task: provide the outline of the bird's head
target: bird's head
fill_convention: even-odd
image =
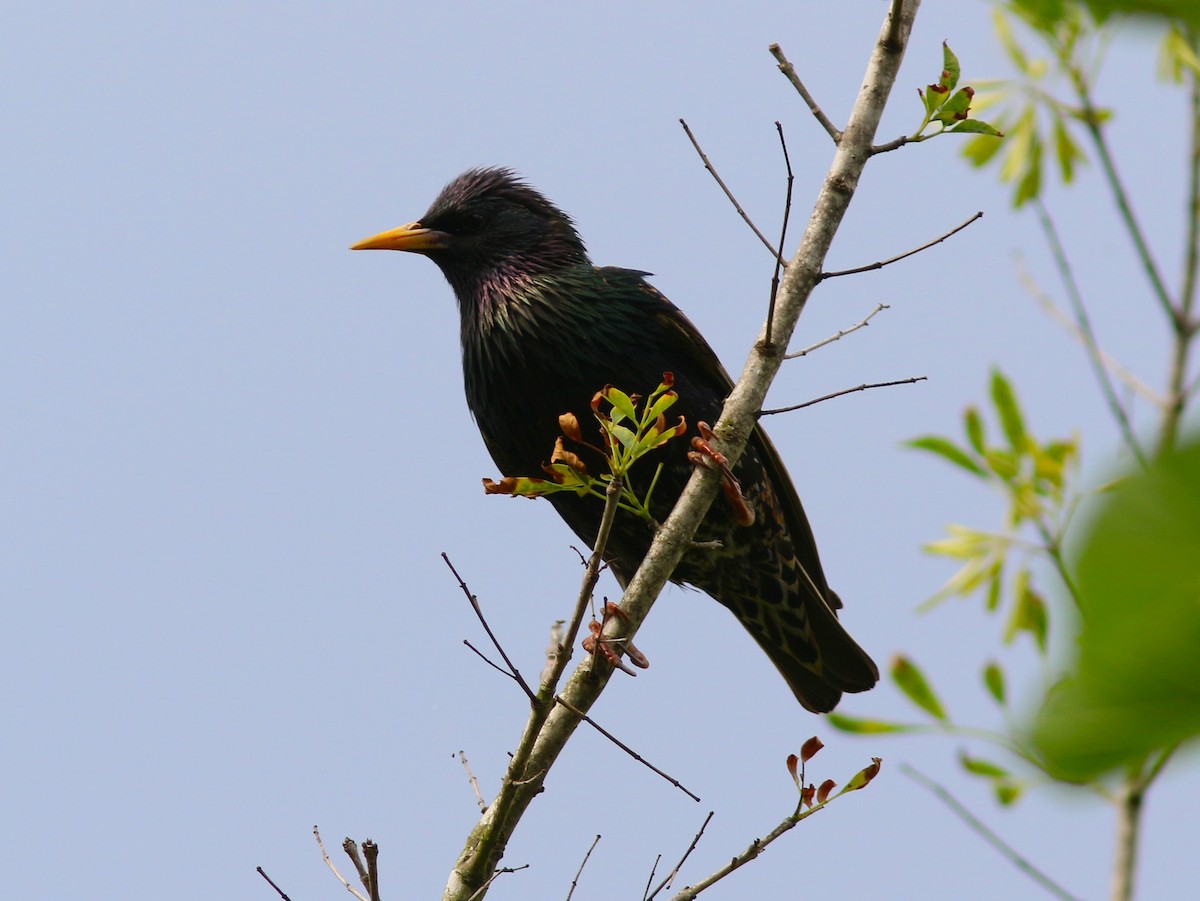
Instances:
[[[353,244],[351,250],[386,249],[421,253],[437,263],[460,297],[469,296],[489,282],[537,275],[588,262],[585,247],[569,217],[507,168],[472,169],[448,183],[421,219]]]

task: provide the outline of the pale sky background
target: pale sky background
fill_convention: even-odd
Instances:
[[[765,50],[778,40],[835,122],[844,122],[886,7],[882,0],[836,3],[120,3],[46,3],[10,8],[0,39],[5,141],[0,391],[3,398],[0,546],[4,612],[0,664],[0,895],[11,898],[275,899],[253,869],[260,864],[295,900],[345,897],[320,860],[309,830],[318,823],[332,850],[347,834],[380,842],[384,898],[436,898],[478,812],[455,751],[465,750],[488,798],[524,723],[524,697],[461,645],[485,640],[438,554],[448,551],[525,673],[539,671],[549,623],[567,613],[580,577],[572,537],[547,504],[484,497],[478,479],[495,474],[462,401],[455,304],[436,267],[416,256],[348,253],[350,242],[417,217],[445,182],[470,165],[511,164],[575,217],[596,262],[643,269],[701,328],[735,375],[762,321],[771,263],[698,162],[676,121],[685,116],[746,207],[774,232],[784,183],[773,121],[786,126],[803,221],[832,150]],[[1053,294],[1062,295],[1031,214],[1014,214],[993,175],[968,171],[949,137],[873,159],[828,262],[832,269],[868,263],[920,244],[984,209],[985,218],[953,241],[889,269],[821,286],[798,328],[801,347],[890,304],[869,328],[783,370],[770,401],[789,404],[864,382],[928,375],[924,384],[861,394],[769,422],[806,505],[849,628],[883,665],[896,650],[917,657],[963,723],[997,724],[977,674],[1003,626],[974,601],[913,613],[952,571],[919,551],[950,522],[997,526],[999,501],[948,467],[899,447],[914,434],[957,431],[963,405],[984,400],[989,367],[998,361],[1013,378],[1039,436],[1079,430],[1093,479],[1112,457],[1116,438],[1081,351],[1040,313],[1016,282],[1015,252]],[[672,588],[638,637],[653,668],[615,683],[593,713],[602,724],[703,797],[697,805],[585,727],[534,804],[503,862],[532,868],[498,880],[490,899],[562,899],[594,834],[603,834],[574,899],[639,898],[656,854],[675,861],[709,809],[717,814],[676,886],[702,877],[770,829],[795,805],[783,758],[816,732],[828,743],[809,775],[843,781],[875,755],[885,758],[877,783],[813,818],[704,898],[1040,898],[1043,892],[898,770],[903,761],[938,779],[1015,846],[1081,898],[1105,895],[1114,826],[1108,807],[1054,788],[1001,811],[984,783],[959,775],[956,739],[852,739],[801,710],[756,646],[715,601]],[[1153,84],[1153,43],[1135,34],[1116,47],[1099,95],[1121,111],[1112,136],[1165,272],[1179,272],[1183,95]],[[1049,192],[1107,349],[1161,386],[1166,338],[1092,166],[1074,190]],[[928,0],[879,137],[910,132],[921,116],[915,88],[936,77],[944,37],[959,54],[967,81],[1005,74],[984,3]],[[1144,899],[1192,898],[1200,877],[1194,825],[1200,779],[1194,758],[1180,760],[1149,798],[1140,885]],[[889,684],[843,703],[844,713],[913,719],[913,709]],[[1002,654],[1025,695],[1044,677],[1023,645]]]

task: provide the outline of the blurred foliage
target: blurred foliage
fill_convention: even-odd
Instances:
[[[1102,129],[1112,120],[1113,112],[1095,103],[1093,89],[1115,30],[1109,15],[1114,12],[1155,13],[1151,6],[1177,8],[1173,14],[1157,13],[1167,18],[1159,53],[1159,72],[1163,77],[1180,83],[1185,71],[1200,72],[1200,61],[1195,53],[1193,29],[1200,28],[1200,4],[1194,0],[1148,4],[1117,0],[1095,0],[1086,4],[1064,0],[1014,0],[994,7],[993,18],[997,38],[1019,77],[1010,80],[981,82],[975,106],[979,111],[996,107],[993,122],[1008,138],[1002,143],[977,135],[962,148],[967,161],[979,168],[998,163],[1000,180],[1013,186],[1012,201],[1016,208],[1041,196],[1048,177],[1048,164],[1063,184],[1071,184],[1079,166],[1089,161],[1083,145],[1098,143]]]
[[[1061,542],[1076,502],[1072,483],[1078,472],[1078,447],[1075,439],[1038,440],[1029,428],[1015,389],[1001,371],[994,369],[989,382],[991,430],[981,409],[970,405],[962,415],[962,439],[930,434],[910,440],[908,446],[936,456],[1002,495],[1006,503],[1001,530],[989,531],[961,525],[948,526],[948,536],[925,545],[928,552],[962,562],[959,570],[921,608],[927,610],[952,597],[982,597],[986,612],[1003,616],[1002,640],[1007,645],[1028,634],[1037,655],[1046,660],[1051,615],[1041,592],[1035,586],[1034,564],[1044,558],[1061,561]],[[895,723],[831,713],[831,724],[845,731],[859,733],[938,731],[984,739],[1040,769],[1039,761],[1027,747],[1019,730],[1010,725],[1002,732],[975,729],[958,724],[946,709],[927,674],[910,658],[897,654],[888,672],[893,684],[931,720],[926,723]],[[963,750],[957,760],[965,773],[988,781],[999,804],[1010,805],[1020,798],[1029,781],[1002,764]],[[1006,675],[999,661],[986,660],[980,670],[981,689],[1007,715],[1009,700]]]
[[[1118,479],[1089,525],[1075,564],[1083,624],[1070,676],[1049,693],[1034,725],[1033,744],[1050,771],[1060,778],[1082,781],[1137,762],[1150,753],[1200,734],[1200,442],[1157,459],[1148,473],[1127,472]]]

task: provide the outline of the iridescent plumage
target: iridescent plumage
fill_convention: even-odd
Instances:
[[[689,423],[715,422],[733,383],[693,324],[637,271],[593,266],[570,218],[507,169],[472,169],[449,184],[419,221],[360,243],[355,249],[397,249],[423,253],[440,266],[458,299],[466,397],[488,449],[505,476],[537,476],[560,434],[558,415],[569,410],[586,424],[593,394],[606,384],[647,395],[667,371],[673,373],[679,400],[670,413],[684,415]],[[770,657],[802,705],[816,713],[833,709],[843,692],[867,691],[879,680],[876,665],[839,624],[835,611],[842,603],[827,585],[809,524],[782,460],[760,427],[734,469],[757,516],[751,525],[738,525],[729,506],[718,497],[696,536],[698,542],[720,544],[688,550],[672,578],[702,589],[732,611]],[[605,556],[623,585],[647,551],[653,533],[646,522],[623,512],[618,516]],[[685,440],[676,440],[657,452],[665,465],[651,508],[656,520],[664,520],[692,470]],[[594,541],[603,502],[563,492],[550,497],[557,511],[583,541]],[[574,447],[594,473],[604,469],[587,448]]]

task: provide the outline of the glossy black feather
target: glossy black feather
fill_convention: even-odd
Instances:
[[[503,475],[539,475],[559,434],[558,415],[571,410],[590,431],[589,403],[595,391],[609,383],[631,393],[649,394],[666,370],[673,373],[679,400],[674,408],[693,428],[698,421],[714,423],[733,384],[712,350],[687,318],[635,270],[593,267],[569,217],[506,169],[471,170],[448,185],[417,224],[437,235],[438,246],[420,249],[440,266],[455,291],[459,306],[466,398],[490,453]],[[759,427],[734,470],[757,514],[752,526],[737,525],[724,498],[717,498],[696,539],[721,542],[721,550],[693,549],[686,554],[673,578],[705,590],[734,613],[775,663],[802,704],[812,711],[832,710],[843,692],[869,690],[879,678],[876,666],[838,623],[834,610],[842,604],[827,585],[809,523],[777,451]],[[622,513],[615,525],[606,556],[622,584],[630,577],[650,545],[651,531],[643,521]],[[664,520],[690,474],[686,439],[677,439],[658,452],[667,463],[654,497],[654,518]],[[563,493],[550,500],[579,537],[590,544],[596,536],[602,501]],[[576,447],[593,472],[602,471],[601,463]]]

